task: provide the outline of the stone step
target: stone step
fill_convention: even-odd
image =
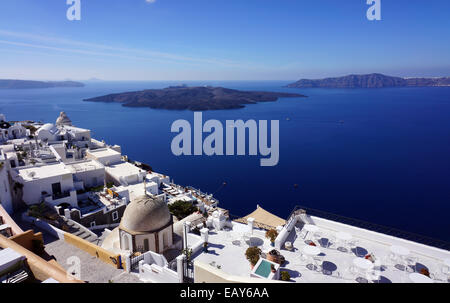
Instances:
[[[6,280],[6,283],[20,283],[28,279],[29,276],[26,270],[21,270],[19,271],[14,273],[14,275]]]
[[[83,230],[76,230],[78,231],[71,233],[76,236],[81,236],[79,235],[84,234],[84,231]]]

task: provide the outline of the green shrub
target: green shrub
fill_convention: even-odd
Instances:
[[[169,209],[170,212],[179,220],[181,220],[194,213],[198,211],[197,207],[193,206],[191,202],[181,201],[177,201],[173,203],[168,205]]]
[[[258,261],[259,261],[261,253],[262,252],[260,248],[256,247],[250,247],[246,250],[245,255],[246,257],[249,262],[254,266],[255,266]]]
[[[272,229],[267,231],[265,237],[266,235],[266,238],[270,239],[271,242],[274,243],[278,235],[278,232],[276,230]]]
[[[285,271],[281,271],[280,275],[280,279],[283,281],[290,281],[291,277],[289,273],[290,272]]]

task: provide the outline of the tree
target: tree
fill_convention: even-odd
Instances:
[[[262,252],[260,248],[256,247],[250,247],[246,250],[245,255],[247,259],[251,264],[253,266],[255,266],[258,261],[259,261],[261,253]]]
[[[198,211],[197,207],[193,206],[191,202],[183,201],[180,201],[180,200],[168,205],[169,209],[170,212],[179,220],[181,220],[185,218],[195,212]]]

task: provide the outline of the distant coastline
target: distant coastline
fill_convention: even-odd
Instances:
[[[42,81],[22,80],[4,79],[0,79],[0,89],[41,89],[45,88],[66,87],[83,87],[85,86],[82,82],[68,81]]]
[[[396,87],[437,87],[450,86],[450,77],[432,78],[407,78],[395,77],[374,73],[373,74],[359,75],[349,75],[341,77],[318,79],[302,79],[294,83],[287,85],[288,88],[373,88]]]
[[[280,98],[284,98],[307,97],[300,94],[276,92],[264,92],[242,91],[220,87],[203,86],[199,87],[174,86],[162,89],[152,89],[134,92],[128,92],[108,95],[86,99],[83,101],[94,102],[122,103],[125,107],[147,107],[156,109],[183,110],[201,111],[212,110],[234,109],[243,108],[247,104],[254,104],[260,102],[272,102],[276,101]]]

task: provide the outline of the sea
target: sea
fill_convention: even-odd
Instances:
[[[221,206],[237,216],[244,216],[255,210],[257,205],[285,219],[297,205],[362,220],[450,242],[450,87],[359,89],[297,89],[284,87],[290,81],[218,81],[114,82],[92,81],[82,88],[60,88],[13,90],[0,90],[0,113],[4,113],[9,121],[31,120],[54,123],[61,111],[65,111],[75,126],[91,129],[93,138],[122,146],[122,152],[134,160],[149,164],[156,171],[170,176],[176,184],[189,185],[215,195]],[[260,167],[260,156],[174,156],[171,150],[171,142],[176,134],[171,132],[171,124],[178,119],[193,121],[194,112],[124,107],[119,104],[84,102],[83,99],[114,93],[172,86],[181,84],[221,86],[234,89],[301,93],[308,98],[282,98],[275,102],[267,102],[249,105],[242,109],[210,111],[203,112],[203,119],[230,120],[280,120],[280,157],[278,165],[271,167]]]

